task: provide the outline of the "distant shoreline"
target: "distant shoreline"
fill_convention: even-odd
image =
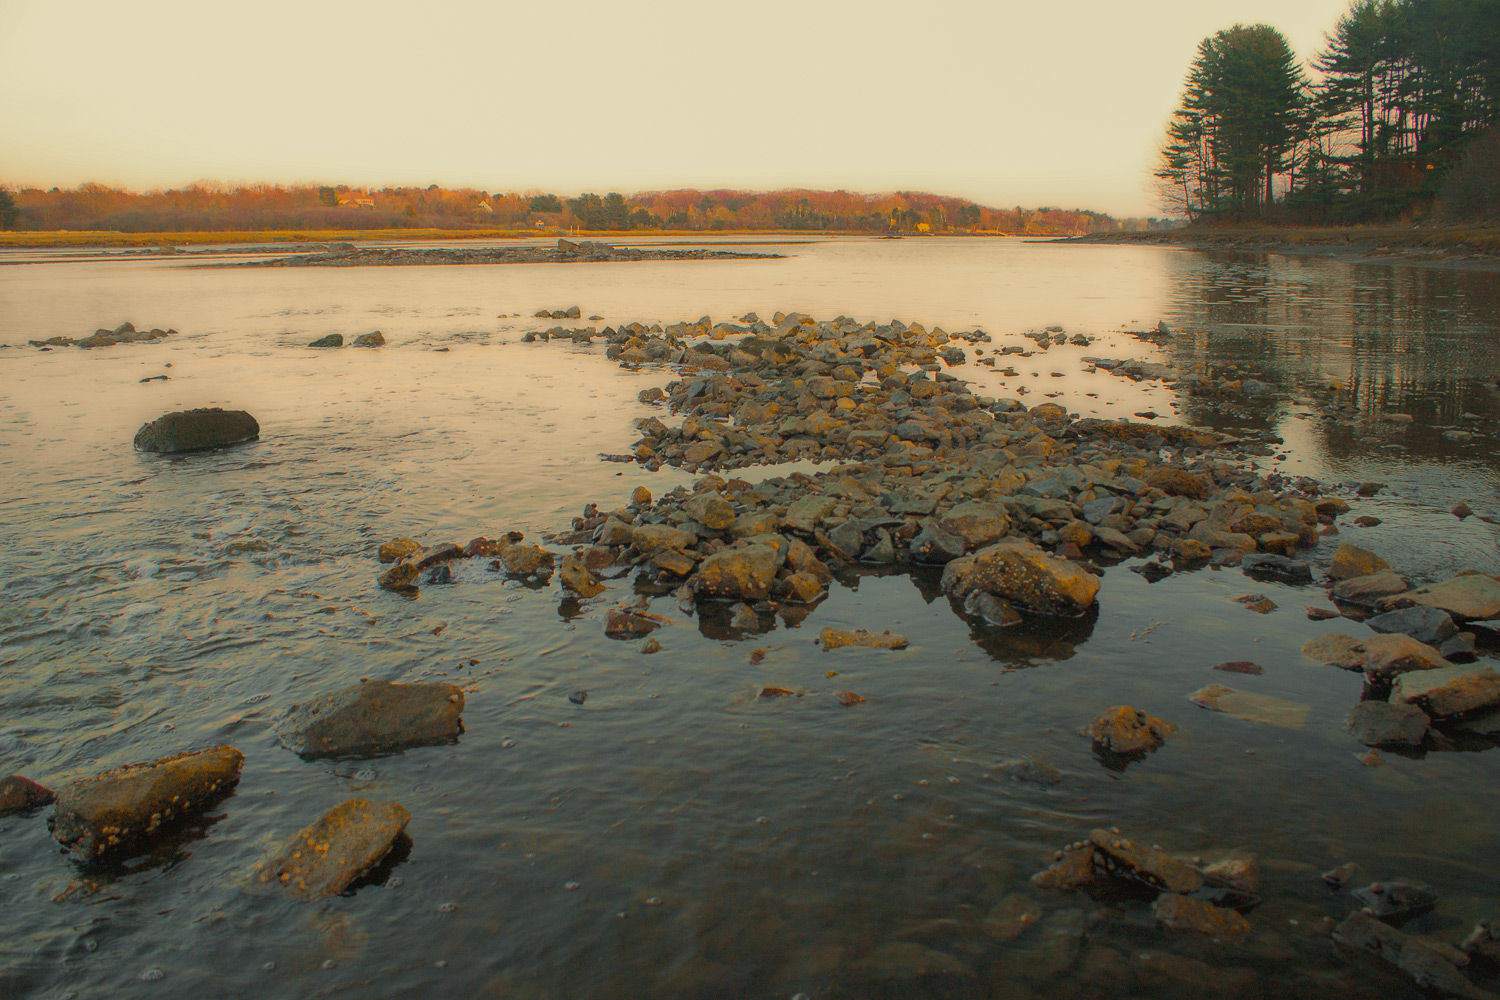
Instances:
[[[742,237],[774,238],[778,242],[814,242],[832,237],[888,238],[891,234],[857,230],[662,230],[582,231],[492,229],[488,230],[386,229],[378,230],[321,230],[223,231],[131,233],[99,231],[0,231],[0,249],[95,248],[129,248],[152,249],[176,246],[204,246],[234,244],[311,244],[330,243],[521,240],[566,238],[612,240],[642,238],[678,240],[703,245],[718,243],[740,243]],[[900,233],[899,238],[921,239],[940,237],[1026,239],[1067,239],[1067,233],[1014,233],[964,230],[935,233]]]
[[[1099,233],[1061,239],[1054,242],[1072,244],[1147,245],[1196,250],[1218,250],[1318,255],[1373,261],[1401,263],[1433,263],[1452,266],[1500,267],[1500,228],[1443,226],[1439,227],[1287,227],[1246,225],[1242,226],[1190,226],[1179,229],[1121,233]]]

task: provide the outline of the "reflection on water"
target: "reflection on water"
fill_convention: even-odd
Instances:
[[[0,764],[51,784],[188,747],[228,741],[248,755],[243,782],[207,823],[122,872],[87,874],[58,852],[40,815],[0,818],[0,986],[6,996],[269,996],[434,994],[507,997],[1232,996],[1416,996],[1406,980],[1331,953],[1325,920],[1348,911],[1316,873],[1354,859],[1374,878],[1417,878],[1438,887],[1441,905],[1406,928],[1451,941],[1497,910],[1492,838],[1499,758],[1483,740],[1365,766],[1341,722],[1362,691],[1359,677],[1304,662],[1299,649],[1311,636],[1352,626],[1307,621],[1300,609],[1323,594],[1211,570],[1149,582],[1123,565],[1106,571],[1097,618],[996,628],[954,609],[928,574],[850,576],[804,618],[766,618],[741,631],[720,615],[685,616],[671,595],[648,595],[662,652],[603,637],[605,607],[637,596],[618,581],[600,602],[572,606],[473,566],[412,602],[374,589],[374,546],[397,534],[456,539],[562,527],[589,500],[618,504],[639,484],[659,493],[688,477],[595,460],[630,447],[637,392],[671,373],[619,370],[596,347],[518,343],[542,306],[645,322],[792,309],[982,329],[1031,353],[954,369],[987,391],[1114,417],[1148,409],[1223,426],[1275,426],[1288,444],[1277,469],[1389,486],[1360,507],[1385,523],[1345,532],[1415,576],[1495,562],[1494,527],[1446,513],[1458,498],[1481,510],[1495,499],[1491,346],[1500,328],[1494,274],[1303,259],[965,240],[833,241],[796,247],[785,261],[273,271],[192,270],[145,259],[0,267],[0,544]],[[1234,946],[1161,934],[1142,902],[1045,893],[1027,882],[1056,848],[1104,825],[1187,855],[1258,854],[1266,876],[1250,942]],[[305,763],[280,747],[270,726],[287,704],[364,677],[454,680],[469,692],[463,741],[369,761]],[[399,801],[413,812],[410,853],[360,892],[311,907],[243,890],[252,865],[331,805],[352,796]],[[166,458],[132,453],[134,428],[167,409],[243,405],[261,420],[262,441],[219,454]],[[1266,672],[1233,684],[1310,706],[1305,728],[1278,730],[1199,710],[1186,699],[1227,659],[1254,659]],[[1105,707],[1128,702],[1182,726],[1166,748],[1123,770],[1102,766],[1078,730]],[[1281,387],[1276,397],[1207,398],[1084,369],[1093,355],[1157,359],[1204,375],[1241,372]],[[24,343],[126,321],[184,331],[167,343],[38,353]],[[823,626],[900,630],[910,649],[822,651],[812,640]],[[379,351],[306,349],[315,337],[382,329],[390,345]],[[1040,350],[1020,333],[1055,324],[1097,340]],[[1022,759],[1057,768],[1059,784],[1013,781],[998,765]],[[1162,349],[1117,331],[1150,329],[1160,317],[1181,333]],[[997,937],[990,915],[1036,911],[1021,934]],[[1253,590],[1281,606],[1263,618],[1234,600]],[[757,699],[768,684],[801,696]]]

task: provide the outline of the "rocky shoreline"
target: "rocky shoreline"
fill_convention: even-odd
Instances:
[[[360,247],[350,243],[336,244],[312,253],[256,260],[200,265],[229,268],[407,266],[630,262],[745,259],[785,259],[783,254],[757,253],[699,249],[685,250],[647,249],[614,246],[593,241],[573,241],[561,238],[555,247],[486,247],[404,248]]]
[[[1266,253],[1306,254],[1391,263],[1438,264],[1447,267],[1500,268],[1500,232],[1492,228],[1414,227],[1361,228],[1357,227],[1189,226],[1177,229],[1134,232],[1098,233],[1053,241],[1068,244],[1149,245],[1198,250],[1221,250]]]

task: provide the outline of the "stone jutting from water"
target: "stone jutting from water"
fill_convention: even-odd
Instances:
[[[56,797],[54,792],[35,782],[20,775],[12,775],[0,780],[0,816],[34,808],[52,803]]]
[[[142,426],[135,435],[133,445],[136,450],[160,453],[177,453],[224,447],[257,439],[261,431],[258,422],[244,411],[215,408],[202,408],[169,413]]]
[[[1111,707],[1088,726],[1084,733],[1091,739],[1096,750],[1122,755],[1138,755],[1157,749],[1178,727],[1174,724],[1154,717],[1127,705]]]
[[[410,813],[399,804],[351,799],[331,809],[310,826],[298,833],[277,855],[259,868],[255,877],[261,882],[277,882],[298,899],[313,900],[343,892],[387,855],[411,819]]]
[[[1481,573],[1470,572],[1451,579],[1388,598],[1382,603],[1382,608],[1393,609],[1418,605],[1439,609],[1460,620],[1482,620],[1500,616],[1500,581]]]
[[[52,824],[54,836],[80,861],[114,861],[149,846],[155,838],[195,819],[225,796],[237,785],[244,756],[229,746],[222,746],[204,750],[187,752],[149,762],[125,766],[70,783],[59,790]]]
[[[365,756],[393,752],[411,747],[455,742],[463,731],[461,716],[465,703],[463,691],[455,685],[439,683],[399,684],[368,680],[291,707],[276,725],[276,733],[284,746],[306,759],[343,756]]]
[[[1408,975],[1419,987],[1447,996],[1477,1000],[1494,1000],[1495,995],[1476,986],[1459,971],[1445,950],[1403,932],[1362,911],[1355,911],[1337,925],[1332,934],[1334,941],[1341,945],[1376,955]]]
[[[1446,719],[1482,711],[1500,705],[1500,675],[1488,666],[1446,665],[1435,669],[1400,674],[1391,690],[1391,703],[1415,705],[1435,719]]]

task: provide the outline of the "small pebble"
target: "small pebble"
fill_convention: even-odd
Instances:
[[[142,981],[150,982],[159,981],[165,977],[165,972],[160,966],[153,966],[141,972],[138,978]]]

